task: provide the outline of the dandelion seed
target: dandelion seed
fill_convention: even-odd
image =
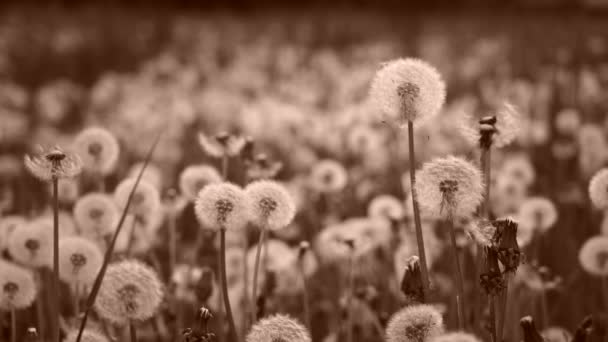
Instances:
[[[96,127],[90,127],[80,132],[76,137],[74,141],[74,150],[79,155],[83,162],[83,166],[87,171],[96,173],[104,176],[110,174],[115,170],[119,157],[120,149],[118,141],[113,134],[104,128]]]
[[[445,101],[446,91],[446,86],[441,76],[435,68],[422,60],[408,58],[390,61],[384,64],[377,72],[371,84],[370,91],[370,97],[376,106],[390,121],[401,124],[421,118],[427,118],[435,116],[439,112]]]
[[[246,342],[310,342],[311,340],[310,334],[304,326],[293,318],[285,315],[278,314],[262,319],[255,324],[254,324],[246,337]]]
[[[348,181],[348,175],[343,165],[336,161],[327,159],[318,162],[312,169],[309,180],[313,189],[321,193],[336,193],[344,189]]]
[[[102,333],[92,330],[88,329],[83,331],[80,341],[83,342],[110,342]],[[78,330],[73,330],[68,332],[63,342],[76,342],[78,335]]]
[[[444,334],[437,337],[432,340],[432,342],[482,342],[479,338],[472,334],[463,332],[449,332],[451,333]]]
[[[381,195],[376,197],[369,203],[367,213],[370,218],[382,218],[391,220],[398,221],[402,220],[405,216],[405,212],[403,204],[400,200],[390,195]]]
[[[246,142],[244,137],[234,135],[226,133],[221,133],[211,137],[199,132],[199,143],[204,151],[209,155],[218,158],[226,156],[233,157],[238,155],[244,147]]]
[[[162,300],[163,294],[163,288],[158,276],[154,270],[138,261],[130,260],[126,260],[121,262],[109,265],[105,276],[99,291],[95,306],[96,310],[101,317],[115,324],[123,325],[133,321],[144,321],[152,317],[156,312]]]
[[[150,183],[142,179],[135,190],[130,204],[129,211],[138,216],[145,216],[153,212],[160,210],[161,204],[159,191]],[[114,199],[120,209],[126,206],[130,194],[136,181],[136,178],[128,178],[119,183],[114,192]]]
[[[15,227],[9,238],[9,242],[8,249],[10,254],[14,260],[24,265],[32,267],[42,267],[49,266],[52,259],[52,243],[53,239],[52,234],[52,229],[46,226],[30,222],[26,224]]]
[[[222,177],[214,167],[202,164],[200,165],[187,166],[180,175],[179,182],[179,188],[182,195],[191,200],[195,199],[197,195],[207,184],[218,183],[222,181]]]
[[[224,182],[224,183],[211,184],[202,189],[199,193],[195,202],[195,213],[200,223],[207,229],[211,229],[216,230],[220,229],[235,230],[241,229],[246,225],[250,215],[250,204],[244,190],[233,184]]]
[[[32,272],[29,270],[2,260],[0,263],[0,309],[8,311],[13,310],[24,309],[30,306],[36,297],[37,289]]]
[[[293,221],[296,211],[294,200],[285,188],[285,187],[278,183],[273,181],[262,180],[251,183],[245,188],[245,192],[251,207],[251,221],[261,229],[277,230],[285,227]]]
[[[93,238],[97,238],[105,236],[113,232],[116,224],[119,218],[119,211],[113,199],[108,195],[101,193],[89,193],[80,198],[75,204],[73,210],[74,218],[83,235]]]
[[[418,173],[418,180],[416,184],[421,209],[436,217],[451,218],[468,217],[477,209],[483,198],[483,183],[479,169],[463,159],[452,156],[444,158],[438,158],[430,162],[426,163]]]
[[[608,276],[608,237],[604,236],[596,236],[590,238],[584,243],[579,252],[579,262],[585,271],[592,275],[603,277]]]
[[[103,256],[101,251],[97,245],[87,239],[80,237],[68,237],[60,239],[59,244],[60,279],[69,284],[76,285],[91,285],[95,279],[103,261]]]
[[[50,149],[40,149],[39,153],[33,156],[25,156],[24,161],[26,167],[31,174],[42,181],[50,181],[54,179],[69,178],[75,177],[81,172],[82,166],[82,162],[76,154],[64,151],[57,147]]]
[[[389,321],[386,328],[386,342],[420,342],[431,341],[443,333],[444,329],[443,319],[440,313],[433,306],[427,305],[414,305],[403,308],[392,316]]]

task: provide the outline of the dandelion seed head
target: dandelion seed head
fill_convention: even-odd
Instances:
[[[597,172],[590,180],[588,189],[590,198],[593,205],[598,209],[603,210],[608,209],[608,167]]]
[[[103,262],[103,256],[101,251],[97,245],[90,240],[80,237],[68,237],[60,239],[59,246],[60,278],[68,284],[79,285],[91,285],[95,279],[100,268]]]
[[[579,262],[585,271],[592,275],[603,277],[608,276],[608,237],[604,236],[596,236],[588,239],[583,245],[579,251]]]
[[[144,170],[142,175],[142,179],[153,185],[157,189],[162,189],[163,185],[163,176],[162,172],[159,167],[151,163],[149,163]],[[141,162],[133,165],[129,171],[127,178],[133,178],[133,179],[137,178],[143,167],[145,163]]]
[[[76,176],[82,171],[82,162],[79,156],[73,152],[65,151],[57,147],[49,149],[45,149],[41,148],[39,152],[35,155],[26,155],[24,158],[24,162],[27,169],[32,175],[42,181],[48,182],[54,179],[71,178]]]
[[[202,164],[200,165],[193,165],[185,168],[180,175],[179,182],[179,188],[182,195],[191,200],[194,200],[202,188],[209,184],[222,182],[222,178],[218,171],[212,166]]]
[[[219,158],[225,156],[233,157],[238,155],[245,146],[246,144],[246,138],[226,133],[220,133],[214,136],[208,136],[202,133],[199,133],[199,143],[205,153],[213,157]]]
[[[162,300],[163,294],[163,286],[157,274],[153,269],[138,261],[132,260],[127,260],[109,265],[105,276],[99,291],[97,299],[95,303],[95,309],[101,317],[115,324],[125,324],[131,321],[144,321],[152,317],[156,312]]]
[[[74,150],[79,155],[83,162],[84,169],[104,176],[113,172],[116,168],[120,152],[120,147],[116,138],[112,133],[105,129],[100,127],[89,127],[80,132],[75,138],[74,143]]]
[[[12,309],[24,309],[30,306],[36,297],[37,289],[32,272],[29,270],[8,262],[2,260],[0,263],[0,309],[3,310],[8,311]]]
[[[141,179],[133,195],[129,208],[129,212],[140,216],[144,216],[159,210],[161,206],[159,190],[146,180]],[[133,187],[136,181],[136,178],[128,178],[119,183],[114,192],[114,199],[119,208],[124,208],[126,205]]]
[[[541,336],[548,342],[567,342],[572,341],[572,334],[567,330],[561,327],[555,326],[551,326],[546,328],[541,332]]]
[[[27,221],[21,216],[15,215],[10,216],[4,216],[0,218],[0,254],[7,249],[9,245],[9,237],[15,228],[18,226],[24,225]]]
[[[495,113],[496,119],[496,131],[493,135],[493,145],[499,148],[503,147],[513,142],[517,138],[520,133],[522,125],[522,120],[521,115],[517,109],[511,103],[505,102],[500,107]]]
[[[252,326],[246,337],[246,342],[276,342],[280,341],[291,342],[310,342],[311,340],[310,334],[304,326],[296,320],[286,315],[279,314],[267,317],[260,320]]]
[[[426,163],[418,173],[416,186],[421,209],[426,212],[435,217],[450,217],[457,218],[470,216],[477,208],[483,198],[483,191],[484,187],[480,170],[469,162],[457,157],[450,156],[445,158],[438,158],[430,162]]]
[[[112,233],[119,218],[119,211],[114,201],[109,195],[101,193],[88,193],[80,198],[75,204],[73,208],[73,212],[74,218],[83,235],[92,238],[97,238],[105,236]]]
[[[195,212],[199,221],[205,228],[216,230],[220,229],[235,230],[242,229],[246,224],[250,217],[250,203],[243,189],[231,183],[223,182],[208,185],[200,191],[195,202]]]
[[[439,72],[432,66],[424,61],[412,58],[392,60],[386,63],[378,70],[371,84],[370,91],[370,97],[377,109],[391,121],[401,124],[421,118],[433,117],[439,112],[445,101],[446,93],[446,86]]]
[[[29,222],[25,224],[16,226],[10,235],[8,247],[9,253],[15,261],[21,264],[32,267],[42,267],[49,266],[52,259],[52,239],[53,229],[45,225],[38,224],[34,222]]]
[[[342,164],[334,160],[327,159],[318,162],[312,168],[309,180],[313,189],[321,193],[335,193],[344,189],[348,181],[348,175],[346,170]]]
[[[432,338],[432,342],[482,342],[479,338],[472,334],[464,332],[451,332],[439,336],[433,339]]]
[[[566,108],[557,113],[555,119],[555,123],[556,131],[561,134],[571,136],[575,135],[579,129],[581,125],[581,117],[579,113],[576,109],[570,108]]]
[[[374,218],[381,218],[399,221],[405,217],[405,212],[403,202],[391,195],[380,195],[376,197],[369,203],[367,211],[369,217]]]
[[[84,329],[80,341],[83,342],[109,342],[109,340],[101,333],[94,330],[88,329]],[[63,342],[76,342],[78,335],[79,330],[75,329],[68,332]]]
[[[293,221],[296,211],[294,200],[284,186],[277,182],[266,180],[262,180],[251,183],[245,188],[245,192],[251,207],[251,220],[261,229],[265,229],[276,230],[284,228]]]
[[[414,305],[406,307],[395,313],[390,319],[386,328],[386,338],[387,342],[419,342],[430,341],[440,335],[444,332],[444,326],[442,316],[436,308],[430,305]]]
[[[529,197],[520,206],[517,216],[517,221],[519,221],[519,227],[524,230],[536,231],[539,233],[545,232],[554,226],[558,218],[558,213],[556,208],[552,201],[543,197]]]
[[[508,157],[504,161],[502,167],[499,174],[509,177],[511,177],[516,180],[522,182],[525,186],[529,186],[535,181],[536,175],[534,168],[531,162],[527,156],[523,155],[516,155]]]

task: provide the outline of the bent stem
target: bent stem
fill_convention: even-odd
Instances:
[[[231,308],[227,286],[226,265],[226,241],[225,235],[226,231],[225,227],[220,229],[221,247],[221,265],[220,269],[222,290],[224,300],[226,315],[228,319],[230,331],[229,330],[230,341],[237,341],[237,332],[232,313]]]
[[[261,250],[265,240],[266,230],[265,228],[262,228],[259,239],[256,249],[256,252],[253,275],[253,282],[252,287],[253,285],[252,296],[251,300],[253,303],[252,317],[251,324],[255,323],[257,319],[258,306],[257,297],[258,279],[260,264],[260,260]]]
[[[429,287],[429,277],[423,238],[421,225],[420,212],[419,210],[417,193],[415,185],[416,184],[415,167],[416,162],[415,158],[414,137],[413,123],[410,119],[408,122],[408,135],[409,157],[410,178],[411,186],[411,192],[415,225],[417,244],[419,257],[423,290],[425,301],[428,301]]]
[[[465,317],[464,312],[464,281],[460,263],[458,250],[456,242],[455,232],[455,228],[453,223],[453,219],[449,217],[446,223],[449,225],[450,235],[452,245],[454,253],[454,261],[457,278],[457,294],[456,298],[458,313],[458,322],[459,330],[465,330],[465,325],[464,321]]]
[[[58,242],[59,238],[59,227],[58,216],[59,212],[58,193],[58,179],[55,175],[52,179],[53,193],[53,287],[52,285],[54,301],[52,309],[51,327],[52,335],[52,341],[56,342],[60,342],[59,321],[60,294],[59,271],[59,246]]]

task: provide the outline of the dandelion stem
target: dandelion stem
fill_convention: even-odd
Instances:
[[[415,174],[415,161],[414,134],[413,123],[410,119],[408,122],[408,135],[409,157],[410,178],[411,184],[411,192],[415,225],[417,242],[418,252],[419,256],[423,290],[425,301],[428,300],[429,288],[429,276],[427,266],[423,237],[422,233],[421,222],[416,189],[415,185],[416,181]]]
[[[490,313],[489,311],[490,317],[489,328],[492,340],[492,342],[500,342],[497,340],[496,325],[496,307],[497,309],[496,303],[493,296],[488,296],[488,298]]]
[[[501,310],[499,318],[500,318],[498,327],[497,336],[500,342],[502,341],[504,332],[504,328],[506,320],[507,314],[507,308],[509,289],[509,285],[512,275],[508,274],[505,277],[505,287],[499,298],[500,300],[500,306]]]
[[[251,324],[255,323],[257,320],[257,314],[258,310],[257,303],[257,297],[258,279],[260,264],[260,260],[261,250],[264,243],[266,233],[266,229],[262,227],[261,231],[256,249],[256,253],[254,267],[253,280],[253,284],[252,297],[251,299],[254,304],[253,305],[254,310],[252,310],[252,319]]]
[[[550,323],[549,314],[547,303],[546,293],[547,291],[545,284],[543,283],[542,285],[540,297],[540,301],[543,319],[542,320],[542,327],[543,329],[548,327]]]
[[[220,229],[221,247],[221,257],[220,255],[221,265],[220,271],[221,277],[221,282],[226,314],[228,319],[230,330],[229,334],[230,340],[236,342],[237,340],[237,332],[232,313],[231,308],[227,286],[226,265],[226,237],[225,239],[226,229],[224,228]]]
[[[39,334],[42,338],[46,338],[45,315],[45,306],[44,306],[46,299],[46,293],[45,289],[47,287],[43,285],[44,280],[44,269],[40,269],[36,274],[39,294],[36,300],[36,304],[37,324]]]
[[[604,302],[604,310],[608,315],[608,277],[604,276],[600,278],[602,279],[601,280],[602,295]]]
[[[247,249],[248,248],[244,248],[242,258],[243,256],[243,288],[245,289],[243,293],[244,301],[246,304],[246,312],[242,318],[242,334],[244,337],[248,329],[252,310],[252,305],[251,300],[249,296],[249,268],[247,254],[248,256]],[[247,242],[246,246],[249,244]]]
[[[74,284],[72,288],[73,310],[74,308],[74,317],[77,318],[80,312],[79,297],[79,293],[78,284]]]
[[[130,341],[133,342],[137,342],[137,337],[136,328],[133,322],[131,320],[129,323],[130,337]]]
[[[130,232],[129,233],[129,237],[127,247],[127,256],[131,256],[132,252],[133,245],[135,240],[135,233],[137,222],[138,219],[136,215],[133,215],[133,219]]]
[[[58,216],[59,212],[58,191],[58,179],[55,175],[52,179],[53,193],[53,293],[54,301],[52,309],[52,323],[51,321],[52,329],[52,341],[56,342],[60,342],[59,321],[60,294],[59,273],[59,227]]]
[[[354,251],[351,251],[349,258],[348,281],[347,306],[348,317],[347,324],[347,342],[353,342],[353,317],[352,302],[354,294]]]
[[[460,330],[465,330],[465,325],[464,318],[465,320],[464,309],[465,305],[464,300],[464,281],[460,263],[459,258],[458,248],[456,243],[455,228],[451,217],[446,221],[450,227],[450,233],[451,241],[454,253],[454,264],[456,272],[457,278],[457,294],[456,298],[458,314],[458,325]]]
[[[311,331],[311,322],[310,307],[306,276],[304,270],[304,259],[302,255],[298,263],[302,284],[302,297],[304,313],[304,320],[308,331]]]
[[[175,208],[172,206],[170,210],[168,231],[169,235],[169,280],[172,275],[176,265],[177,245],[176,219]]]
[[[17,320],[15,308],[11,308],[10,312],[11,318],[11,342],[17,342],[17,325],[16,320]]]

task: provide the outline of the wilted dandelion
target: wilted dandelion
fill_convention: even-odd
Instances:
[[[542,197],[530,197],[521,204],[517,217],[519,222],[519,227],[525,230],[530,230],[539,233],[545,232],[553,226],[557,220],[558,214],[554,204],[549,199]]]
[[[81,172],[82,166],[82,162],[78,155],[70,152],[63,151],[61,148],[56,147],[51,149],[41,149],[35,156],[25,156],[25,165],[31,174],[42,181],[50,181],[58,179],[75,177]]]
[[[451,333],[444,334],[432,339],[432,342],[482,342],[479,338],[472,334],[464,332],[449,332]]]
[[[111,173],[115,170],[119,157],[120,149],[119,144],[116,138],[112,133],[105,129],[100,127],[89,127],[80,132],[75,138],[74,143],[74,150],[81,158],[86,171],[105,176]]]
[[[593,205],[598,209],[603,210],[608,209],[608,169],[602,169],[595,174],[590,180],[588,189],[590,198]]]
[[[60,250],[59,258],[60,264],[60,278],[67,283],[74,286],[91,285],[95,279],[103,261],[103,256],[98,246],[92,242],[82,237],[66,237],[59,240]]]
[[[311,187],[315,190],[321,193],[335,193],[344,189],[348,181],[348,175],[346,170],[342,164],[334,160],[327,159],[320,161],[316,164],[312,168],[309,180]]]
[[[279,314],[267,317],[254,324],[244,340],[247,342],[279,342],[283,341],[296,342],[310,342],[311,340],[310,334],[304,326],[293,318],[285,315]]]
[[[132,200],[129,207],[129,211],[135,215],[140,216],[145,216],[160,209],[161,206],[159,190],[150,183],[142,179],[135,190]],[[136,182],[136,178],[128,178],[119,183],[114,192],[114,199],[119,208],[124,208],[126,204],[132,189]]]
[[[33,275],[31,271],[26,269],[2,260],[0,263],[0,309],[9,311],[13,310],[24,309],[30,306],[33,302],[37,294],[37,290]]]
[[[80,198],[75,204],[73,208],[73,212],[74,218],[82,233],[86,236],[94,238],[102,237],[108,235],[113,232],[115,225],[119,218],[119,211],[113,199],[108,195],[101,193],[88,193]]]
[[[106,336],[99,332],[89,329],[83,331],[80,341],[83,342],[108,342],[110,341]],[[63,342],[76,342],[78,335],[78,330],[73,330],[68,332]]]
[[[203,187],[209,184],[222,182],[222,177],[214,167],[202,164],[200,165],[194,165],[186,167],[180,174],[179,183],[179,188],[182,195],[191,200],[194,200]]]
[[[203,188],[199,193],[195,202],[195,212],[198,219],[206,229],[220,230],[221,229],[234,230],[242,229],[246,224],[250,217],[250,205],[247,197],[242,188],[230,183],[223,182],[209,185]]]
[[[417,191],[419,195],[419,202],[422,209],[436,217],[448,218],[467,217],[473,213],[481,202],[483,198],[482,192],[484,187],[479,169],[467,161],[458,157],[451,156],[444,158],[438,158],[423,165],[422,169],[418,173],[418,181],[416,184]]]
[[[32,267],[43,267],[51,265],[53,251],[52,247],[53,233],[47,226],[33,223],[24,224],[16,226],[9,237],[8,244],[8,249],[10,254],[14,260],[24,265]]]
[[[393,196],[389,195],[380,195],[376,197],[369,203],[367,211],[368,216],[372,218],[383,218],[398,221],[402,220],[405,216],[405,212],[403,204],[400,200]]]
[[[391,121],[401,125],[410,121],[414,121],[420,118],[428,118],[436,115],[444,104],[446,93],[446,86],[440,74],[435,68],[424,61],[412,58],[392,60],[386,63],[378,70],[371,84],[370,97],[378,109]]]
[[[590,238],[584,243],[579,252],[578,259],[579,257],[579,262],[583,269],[590,274],[595,276],[604,277],[608,276],[608,237],[604,236],[596,236]]]
[[[386,342],[421,342],[430,341],[444,333],[444,326],[442,316],[436,308],[430,305],[414,305],[406,307],[395,313],[390,319],[386,328]]]
[[[224,157],[232,157],[237,156],[245,145],[246,141],[244,137],[234,135],[226,133],[221,133],[211,137],[199,132],[198,140],[201,146],[206,154],[217,158]]]
[[[163,294],[163,287],[155,271],[149,267],[138,261],[132,260],[126,260],[117,263],[109,265],[98,294],[95,304],[96,310],[102,318],[116,324],[123,325],[135,321],[144,321],[152,317],[156,312],[162,300]]]

